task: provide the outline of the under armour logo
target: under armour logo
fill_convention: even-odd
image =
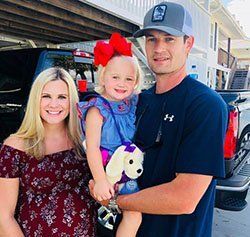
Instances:
[[[174,118],[174,115],[172,115],[166,114],[164,118],[164,121],[168,120],[169,122],[173,122]]]

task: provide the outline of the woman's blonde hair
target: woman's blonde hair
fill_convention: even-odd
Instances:
[[[132,57],[128,56],[118,55],[116,55],[112,57],[112,59],[116,57],[126,57],[131,58],[134,65],[136,69],[136,85],[134,89],[134,93],[137,94],[141,92],[142,75],[142,71],[138,61],[137,57],[133,55]],[[105,89],[103,85],[101,85],[100,81],[105,81],[104,75],[106,70],[106,66],[104,67],[100,65],[98,68],[98,84],[96,88],[95,87],[95,91],[99,93],[99,94],[103,94],[103,93]]]
[[[16,133],[11,135],[24,139],[24,151],[40,160],[45,154],[44,139],[45,135],[44,128],[40,114],[40,104],[42,91],[44,87],[48,82],[52,81],[61,80],[65,82],[68,86],[70,106],[70,111],[68,116],[65,120],[67,133],[68,137],[72,142],[78,156],[80,157],[82,153],[80,126],[76,108],[76,104],[79,100],[77,90],[74,81],[68,72],[62,68],[57,67],[53,67],[43,71],[38,75],[33,84],[30,91],[29,98],[26,111],[24,118],[20,127]]]

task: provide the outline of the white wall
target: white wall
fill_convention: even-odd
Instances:
[[[208,57],[208,65],[207,63],[208,68],[208,72],[207,85],[212,88],[215,89],[216,85],[216,73],[217,69],[226,72],[228,72],[228,69],[220,65],[218,65],[218,51],[220,46],[219,44],[220,40],[219,38],[220,26],[218,22],[217,23],[217,33],[215,33],[215,24],[216,22],[212,17],[210,21],[209,34],[209,38]],[[216,46],[214,49],[214,45],[216,41]],[[213,27],[211,27],[211,24],[213,24]],[[212,38],[211,40],[211,36],[213,36]],[[213,33],[212,31],[213,29]]]
[[[194,55],[190,54],[187,63],[187,69],[188,75],[191,71],[191,69],[192,65],[196,65],[197,70],[198,74],[198,80],[207,85],[208,81],[207,76],[207,63],[206,59],[203,59]]]
[[[209,40],[208,36],[209,34],[210,20],[210,15],[208,11],[200,6],[196,1],[192,0],[171,0],[174,2],[179,3],[184,6],[186,7],[186,8],[190,13],[192,17],[193,23],[193,31],[195,39],[195,43],[194,47],[200,48],[201,49],[205,51],[208,49],[209,44]]]
[[[196,65],[198,73],[198,80],[207,85],[208,81],[207,77],[207,73],[209,42],[210,19],[210,15],[208,11],[200,6],[200,5],[193,0],[171,0],[181,4],[187,8],[191,15],[193,20],[193,31],[195,39],[194,46],[188,59],[187,66],[187,72],[190,73],[192,65]],[[215,58],[211,58],[211,60],[215,61]]]
[[[210,20],[211,15],[206,9],[202,7],[194,0],[170,0],[181,4],[187,8],[192,16],[193,20],[193,28],[195,40],[194,48],[191,52],[190,56],[188,60],[187,71],[190,72],[191,66],[196,65],[199,75],[199,80],[205,84],[207,84],[207,70],[208,60],[210,60],[210,65],[216,66],[217,61],[217,57],[216,53],[212,54],[211,52],[209,57],[209,42]],[[116,15],[120,15],[120,17],[126,19],[130,19],[131,22],[136,23],[142,25],[143,17],[147,9],[148,9],[153,5],[157,3],[161,2],[161,0],[90,0],[84,0],[90,4],[106,10],[106,11],[111,12]]]
[[[218,25],[217,33],[217,37],[216,41],[217,43],[216,50],[213,50],[215,49],[210,47],[210,42],[211,36],[210,38],[211,32],[211,24],[215,25],[215,21],[212,19],[211,18],[211,23],[209,27],[209,32],[208,36],[209,40],[208,53],[208,67],[211,67],[215,68],[217,67],[218,57],[218,47],[219,37],[218,39],[219,31],[219,27]],[[215,40],[213,36],[213,40],[212,45],[214,45],[214,40]],[[213,31],[213,35],[214,37],[214,33]]]
[[[237,66],[238,68],[242,68],[243,69],[247,67],[249,67],[250,69],[250,59],[248,60],[246,60],[238,61]]]

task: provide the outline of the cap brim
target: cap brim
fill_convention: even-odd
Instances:
[[[168,27],[164,26],[149,26],[142,29],[141,29],[137,31],[132,35],[136,38],[143,36],[145,36],[146,32],[149,30],[157,30],[162,31],[171,35],[176,36],[178,37],[183,36],[186,34],[173,28]]]

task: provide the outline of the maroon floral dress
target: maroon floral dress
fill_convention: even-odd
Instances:
[[[25,236],[44,237],[94,237],[96,225],[96,204],[90,196],[87,187],[90,176],[90,172],[87,165],[86,159],[82,160],[78,160],[73,149],[59,152],[47,155],[40,161],[22,151],[18,150],[4,144],[0,150],[0,177],[11,178],[20,178],[19,200],[16,210],[16,219],[22,229]]]

